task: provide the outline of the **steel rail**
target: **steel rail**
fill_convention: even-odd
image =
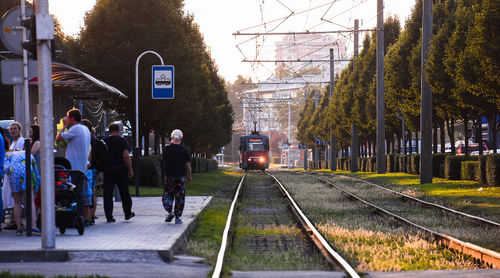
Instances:
[[[440,205],[422,200],[405,194],[367,181],[360,179],[346,176],[342,175],[337,175],[339,176],[348,178],[368,184],[390,192],[398,195],[404,198],[426,206],[440,209],[444,210],[448,212],[457,214],[463,217],[470,218],[475,221],[481,224],[490,226],[500,228],[500,223],[495,222],[487,219],[472,215],[462,212]]]
[[[458,239],[432,230],[412,222],[400,216],[386,210],[376,205],[364,200],[357,196],[325,179],[318,177],[313,177],[341,191],[360,202],[374,208],[379,212],[392,217],[412,227],[417,228],[444,245],[449,248],[465,254],[468,254],[491,267],[496,268],[500,268],[500,253],[476,245],[471,243],[462,241]]]
[[[309,220],[296,203],[288,192],[277,178],[268,172],[267,174],[273,178],[278,185],[278,187],[285,196],[291,207],[296,216],[302,224],[307,233],[306,233],[316,245],[327,259],[332,263],[344,269],[347,274],[351,277],[360,277],[352,267],[334,250]]]
[[[240,194],[242,185],[244,180],[246,176],[246,172],[241,179],[241,180],[238,186],[233,200],[229,211],[228,216],[223,234],[222,240],[221,247],[218,254],[216,263],[213,274],[212,273],[212,278],[216,278],[221,276],[222,269],[224,261],[224,257],[227,244],[229,230],[231,225],[232,215],[233,217],[234,208]]]

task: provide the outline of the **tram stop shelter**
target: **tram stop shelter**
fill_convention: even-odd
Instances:
[[[53,101],[54,117],[55,121],[54,126],[59,122],[59,119],[65,116],[67,111],[74,106],[74,100],[92,100],[101,102],[114,101],[127,98],[121,91],[90,75],[74,67],[65,64],[53,62],[52,67]],[[21,123],[25,124],[24,90],[22,82],[22,60],[3,60],[1,64],[2,70],[1,80],[4,85],[14,85],[14,118]],[[39,107],[37,65],[35,60],[29,60],[28,65],[29,99],[30,123],[38,115]]]

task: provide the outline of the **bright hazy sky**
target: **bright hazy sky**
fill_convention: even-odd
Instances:
[[[264,80],[272,76],[274,63],[265,63],[253,66],[247,62],[241,62],[243,58],[252,59],[274,59],[274,41],[279,40],[280,36],[262,36],[257,40],[247,36],[232,36],[235,31],[248,32],[262,32],[274,30],[274,32],[287,32],[344,30],[348,27],[352,28],[354,18],[360,19],[360,29],[370,29],[376,25],[376,8],[377,0],[269,0],[185,0],[185,10],[193,14],[195,20],[198,24],[208,47],[219,68],[219,73],[228,81],[233,82],[237,75],[250,76],[254,80]],[[64,32],[70,35],[77,35],[83,23],[83,15],[94,6],[96,0],[49,0],[49,11],[56,16],[62,25]],[[385,0],[384,18],[390,15],[398,15],[403,25],[410,12],[416,0]],[[352,34],[343,34],[348,43],[347,53],[352,53]],[[292,10],[294,14],[284,21],[276,20],[290,15]],[[308,12],[303,12],[314,7],[319,7]],[[258,57],[256,58],[256,49],[260,49]],[[360,43],[365,35],[361,34]],[[155,50],[153,45],[150,50]]]

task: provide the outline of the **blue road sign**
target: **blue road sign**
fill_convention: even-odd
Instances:
[[[315,138],[315,143],[316,145],[320,145],[321,143],[321,139],[318,137]]]
[[[156,65],[152,67],[152,99],[174,99],[175,94],[174,85],[174,73],[175,69],[173,65]]]

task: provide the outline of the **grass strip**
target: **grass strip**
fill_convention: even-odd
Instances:
[[[426,241],[417,231],[410,229],[393,219],[374,214],[371,208],[351,200],[337,190],[329,188],[307,176],[299,176],[287,173],[280,173],[276,175],[284,184],[301,208],[322,234],[331,242],[333,247],[359,271],[393,271],[416,270],[461,269],[474,269],[482,267],[476,264],[470,256],[459,254],[447,249],[442,249],[434,242]]]
[[[354,194],[359,197],[407,219],[413,222],[438,232],[446,234],[467,242],[470,242],[488,249],[500,251],[500,242],[497,241],[500,236],[500,228],[478,226],[476,222],[466,220],[462,217],[451,214],[440,209],[430,207],[420,206],[413,202],[408,202],[401,198],[397,195],[382,189],[366,183],[341,176],[325,176],[327,180],[349,192]]]
[[[433,184],[420,184],[420,176],[404,173],[394,173],[378,174],[371,172],[360,172],[352,173],[348,171],[338,171],[333,172],[334,173],[349,176],[366,180],[380,185],[384,185],[401,192],[424,200],[442,205],[467,213],[488,219],[496,222],[500,222],[500,187],[494,187],[482,186],[477,182],[473,181],[453,180],[448,180],[440,178],[433,178]],[[333,173],[328,170],[320,172],[329,173]]]
[[[212,178],[212,183],[203,181],[196,190],[199,192],[210,192],[213,197],[209,205],[198,216],[198,221],[196,229],[191,235],[184,251],[190,255],[203,257],[206,264],[215,265],[228,213],[238,182],[244,173],[232,170],[218,170],[218,174]],[[202,195],[211,195],[206,193]],[[203,186],[207,186],[205,190]]]

